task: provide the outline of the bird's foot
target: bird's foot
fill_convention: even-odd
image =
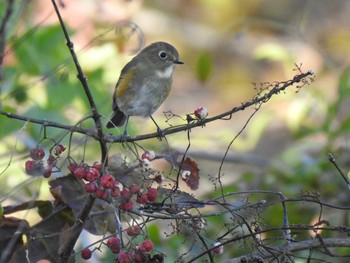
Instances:
[[[162,138],[166,137],[165,136],[165,134],[163,130],[158,127],[157,128],[157,137],[159,141],[162,141]]]

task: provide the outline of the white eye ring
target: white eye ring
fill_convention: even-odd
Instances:
[[[164,51],[160,51],[159,54],[158,54],[161,59],[166,59],[167,57],[167,53]]]

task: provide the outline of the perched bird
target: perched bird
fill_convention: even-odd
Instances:
[[[113,97],[113,114],[105,127],[110,128],[121,126],[125,123],[124,137],[127,135],[127,127],[129,116],[137,116],[150,117],[157,127],[158,138],[162,137],[161,131],[159,127],[152,117],[152,115],[160,106],[168,96],[171,89],[173,70],[177,64],[184,64],[179,59],[178,51],[171,45],[165,42],[156,42],[146,47],[128,63],[124,67],[121,72],[119,79],[116,85]]]

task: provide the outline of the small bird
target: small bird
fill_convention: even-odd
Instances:
[[[152,115],[160,106],[168,96],[171,89],[173,72],[176,64],[184,64],[179,58],[178,51],[171,45],[165,42],[156,42],[146,47],[128,63],[123,67],[113,95],[113,114],[105,127],[110,128],[121,126],[125,123],[124,137],[127,135],[127,127],[129,116],[135,116],[150,117],[157,127],[158,138],[162,138],[161,130],[152,117]]]

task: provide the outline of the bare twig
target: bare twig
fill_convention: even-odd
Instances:
[[[308,71],[308,72],[299,74],[292,79],[283,83],[278,83],[273,89],[263,96],[257,97],[252,100],[242,104],[241,106],[232,108],[232,109],[221,114],[195,122],[184,125],[172,126],[163,130],[164,135],[182,132],[197,127],[201,127],[206,124],[217,120],[232,116],[235,112],[243,111],[248,108],[255,105],[263,103],[270,99],[274,95],[276,95],[297,83],[306,81],[306,77],[307,78],[313,75],[313,71]],[[18,115],[8,112],[0,111],[0,115],[8,116],[7,117],[29,122],[57,128],[64,129],[74,132],[77,132],[104,142],[130,142],[141,141],[143,140],[157,138],[158,134],[157,133],[153,133],[136,136],[128,136],[124,137],[120,136],[114,136],[110,134],[104,134],[100,132],[95,130],[85,129],[79,127],[61,124],[56,122],[31,118]]]
[[[275,248],[275,252],[272,256],[270,253],[249,254],[249,255],[242,256],[224,261],[226,263],[254,262],[255,258],[261,258],[267,260],[271,259],[274,256],[281,255],[287,255],[293,252],[327,247],[328,248],[333,247],[337,248],[344,247],[350,247],[350,239],[346,238],[323,238],[321,243],[319,239],[315,239],[297,242],[287,244],[287,245]]]
[[[350,182],[349,180],[342,171],[336,162],[336,160],[334,156],[330,153],[328,153],[328,157],[329,161],[333,164],[344,180],[347,184],[347,185],[350,190]]]
[[[2,67],[3,62],[5,45],[6,41],[6,27],[8,23],[10,18],[13,11],[13,8],[14,0],[7,0],[7,8],[6,10],[3,18],[0,25],[0,82],[1,82],[3,78]]]
[[[102,128],[101,120],[94,100],[92,94],[88,85],[86,76],[84,74],[74,50],[74,45],[69,36],[55,0],[51,0],[60,23],[63,32],[66,40],[66,43],[68,47],[77,70],[78,74],[77,76],[81,83],[83,87],[91,108],[92,115],[97,131],[98,140],[100,144],[101,152],[101,162],[108,165],[107,156],[107,148],[106,143],[104,139],[104,134]],[[93,206],[96,197],[92,195],[89,195],[79,213],[76,221],[70,230],[70,234],[63,246],[59,250],[59,254],[61,258],[61,262],[69,262],[73,251],[74,246],[82,230],[84,223],[87,219]]]

